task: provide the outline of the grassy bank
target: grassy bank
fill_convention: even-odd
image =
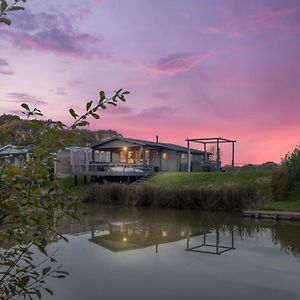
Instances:
[[[256,207],[259,200],[257,189],[252,185],[243,185],[231,183],[227,183],[222,185],[212,185],[197,187],[162,187],[147,185],[128,185],[111,183],[113,184],[93,184],[90,187],[85,201],[108,205],[123,205],[135,207],[141,207],[145,206],[167,208],[192,209],[232,211],[241,211],[249,208]]]
[[[300,186],[291,192],[284,201],[276,202],[271,202],[271,186],[270,184],[272,173],[267,172],[205,173],[162,173],[155,176],[142,186],[111,184],[102,185],[96,184],[85,185],[82,178],[78,178],[78,186],[74,187],[74,179],[71,177],[62,179],[62,184],[63,190],[73,197],[94,202],[109,204],[123,204],[131,206],[148,206],[182,208],[199,208],[211,210],[237,210],[255,208],[253,209],[288,211],[296,211],[300,212]]]
[[[299,185],[288,194],[284,200],[275,202],[273,201],[267,201],[263,203],[262,204],[260,208],[264,210],[282,211],[299,212],[300,212],[300,185]]]
[[[61,187],[63,191],[73,198],[78,198],[76,199],[84,200],[90,185],[84,184],[84,182],[83,177],[78,177],[78,184],[76,187],[74,184],[74,177],[66,177],[61,179]]]

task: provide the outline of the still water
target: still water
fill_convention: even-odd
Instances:
[[[51,279],[47,284],[54,292],[54,296],[46,296],[42,299],[68,300],[97,299],[109,300],[114,299],[205,299],[273,299],[300,300],[300,222],[286,222],[246,219],[234,214],[219,214],[185,210],[111,208],[100,206],[88,206],[86,215],[82,217],[81,224],[69,221],[59,227],[59,231],[67,237],[70,243],[60,241],[49,246],[50,251],[59,248],[56,258],[70,274],[66,279]]]

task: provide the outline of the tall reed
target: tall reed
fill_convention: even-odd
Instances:
[[[94,184],[89,187],[86,199],[87,202],[95,202],[103,204],[125,205],[130,206],[147,206],[168,208],[191,209],[199,208],[205,210],[215,210],[238,211],[256,206],[259,201],[258,189],[254,185],[235,184],[209,185],[195,188],[191,187],[179,188],[170,188],[156,187],[148,185],[129,185],[112,183],[110,184]]]

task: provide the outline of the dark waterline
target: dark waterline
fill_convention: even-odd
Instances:
[[[60,241],[49,246],[49,251],[60,248],[56,256],[59,261],[70,274],[68,278],[60,280],[55,279],[48,281],[48,285],[54,292],[54,297],[46,296],[42,299],[70,299],[74,300],[89,299],[219,299],[275,299],[300,300],[300,223],[256,220],[243,218],[237,214],[220,214],[188,210],[145,209],[141,208],[115,208],[96,206],[87,206],[87,213],[80,224],[69,221],[60,227],[59,231],[67,236],[69,243]]]

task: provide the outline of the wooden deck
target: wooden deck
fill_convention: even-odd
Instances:
[[[271,211],[270,211],[243,211],[242,213],[244,217],[259,218],[269,219],[284,220],[291,220],[300,221],[300,213],[292,212]]]
[[[149,165],[136,164],[108,163],[92,163],[88,164],[83,164],[71,165],[71,175],[76,176],[89,176],[110,177],[143,177],[152,173],[153,171],[153,167]]]

